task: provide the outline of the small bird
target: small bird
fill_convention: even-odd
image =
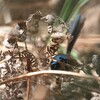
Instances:
[[[51,69],[54,70],[60,70],[64,69],[68,70],[67,65],[66,67],[66,62],[67,64],[69,59],[70,53],[77,39],[82,28],[84,24],[85,19],[80,19],[83,17],[79,14],[70,26],[71,26],[69,32],[70,30],[70,35],[73,37],[71,41],[69,43],[67,49],[66,55],[62,54],[59,54],[53,57],[53,60],[51,62]]]

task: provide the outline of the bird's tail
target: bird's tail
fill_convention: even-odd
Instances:
[[[74,45],[77,39],[84,24],[85,20],[86,19],[82,17],[81,14],[78,14],[73,22],[71,23],[69,32],[70,32],[71,37],[72,35],[72,40],[68,43],[67,50],[67,52],[66,52],[68,56],[69,56]]]

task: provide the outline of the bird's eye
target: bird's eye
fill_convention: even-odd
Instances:
[[[61,61],[65,60],[61,57],[59,57],[60,61]]]
[[[59,59],[62,59],[62,57],[59,57]]]

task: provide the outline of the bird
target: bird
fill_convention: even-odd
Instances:
[[[68,43],[67,50],[66,54],[58,54],[54,56],[52,61],[51,62],[51,66],[50,64],[51,70],[69,70],[67,66],[67,64],[70,58],[70,53],[77,39],[82,28],[84,24],[85,19],[84,17],[83,19],[81,14],[78,14],[73,22],[71,23],[69,33],[70,31],[70,35],[73,37],[71,41]]]

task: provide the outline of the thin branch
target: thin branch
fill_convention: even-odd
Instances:
[[[26,100],[29,100],[30,88],[30,78],[28,78],[27,81],[27,89],[26,93],[27,91],[26,95],[27,93]]]
[[[100,81],[100,77],[94,77],[90,75],[82,74],[68,71],[64,71],[50,70],[46,70],[42,71],[32,72],[25,74],[15,77],[8,79],[2,82],[0,82],[0,85],[10,82],[14,81],[18,81],[19,80],[28,78],[34,76],[44,74],[60,74],[63,75],[61,74],[65,75],[74,76],[83,78],[96,79],[97,81],[97,78],[99,82]]]
[[[25,50],[27,51],[28,50],[26,41],[24,42],[25,44]]]

